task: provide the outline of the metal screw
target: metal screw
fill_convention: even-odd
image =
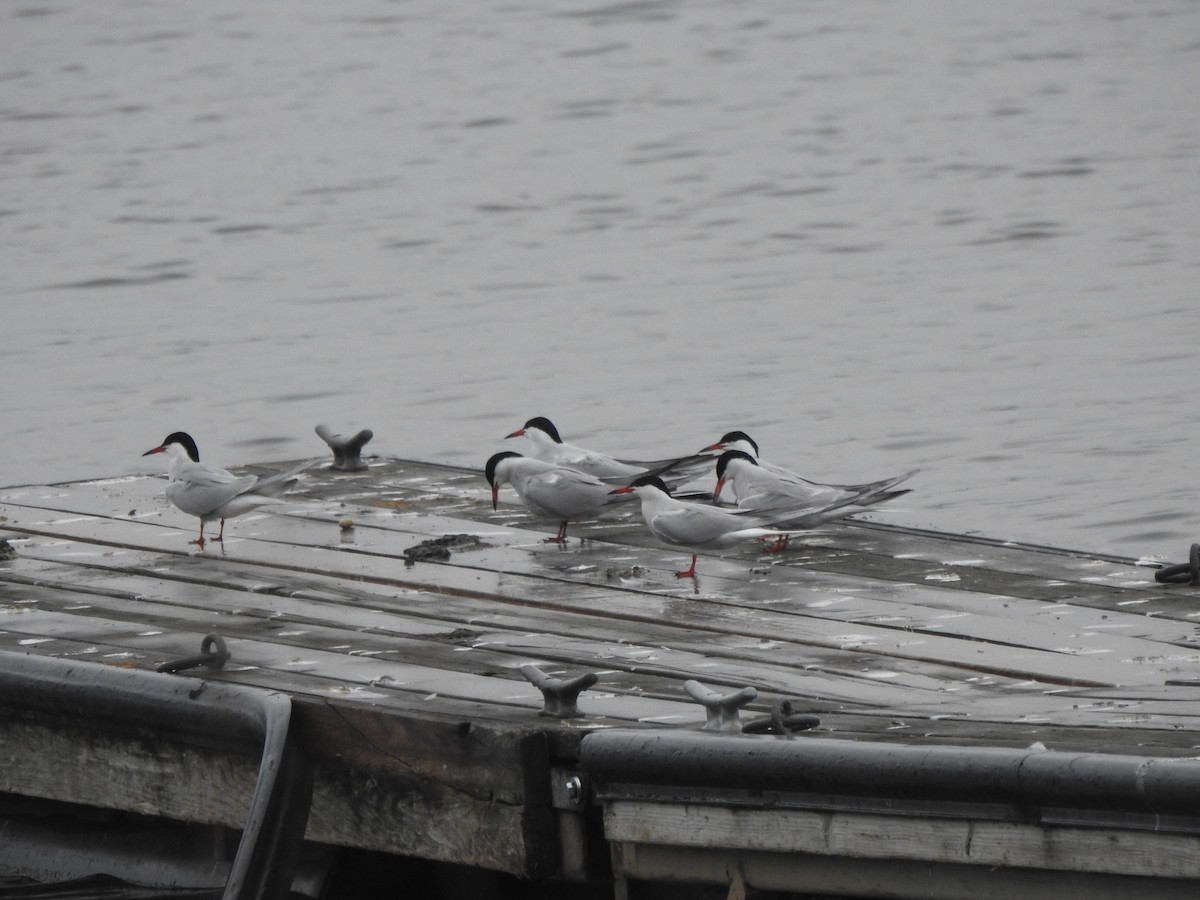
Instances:
[[[568,799],[574,803],[580,803],[583,798],[583,787],[581,779],[577,776],[572,776],[566,780],[565,785]]]

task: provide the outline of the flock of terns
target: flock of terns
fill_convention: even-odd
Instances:
[[[697,551],[753,539],[773,539],[768,551],[784,550],[790,536],[856,513],[909,492],[895,487],[915,474],[916,470],[872,483],[840,485],[816,483],[759,458],[757,444],[742,431],[732,431],[696,453],[674,459],[651,461],[623,460],[566,443],[550,419],[535,416],[506,438],[525,437],[529,455],[508,451],[496,453],[486,463],[484,471],[496,509],[501,486],[509,484],[535,515],[558,522],[558,533],[546,541],[565,543],[568,524],[593,517],[612,504],[638,498],[646,526],[663,542],[692,550],[691,566],[675,576],[695,578]],[[238,475],[200,462],[197,444],[186,432],[174,432],[144,455],[163,453],[170,457],[166,497],[177,508],[200,519],[200,535],[193,543],[204,549],[206,524],[220,522],[216,541],[223,541],[224,521],[273,502],[297,483],[299,473],[315,463],[309,462],[272,476]],[[711,492],[689,492],[686,499],[673,495],[711,474],[714,461],[716,482]]]

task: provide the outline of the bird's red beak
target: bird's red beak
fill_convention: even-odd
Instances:
[[[149,450],[142,454],[144,456],[158,453],[165,452],[167,446],[159,446]]]
[[[719,499],[720,494],[727,479],[722,478],[717,481],[713,496],[713,502],[716,503]]]
[[[609,492],[610,495],[617,494],[621,494],[630,493],[634,492],[634,488],[630,486],[623,486],[613,490]]]
[[[510,434],[506,435],[506,439],[511,438],[517,437],[525,435],[525,430],[526,429],[522,428]]]
[[[499,484],[493,484],[491,488],[493,507],[495,511],[498,507],[498,498]]]
[[[725,450],[725,444],[721,443],[717,443],[704,448],[699,452],[707,452],[721,450]]]

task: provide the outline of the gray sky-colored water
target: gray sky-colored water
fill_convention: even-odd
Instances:
[[[157,471],[140,453],[177,428],[194,433],[207,459],[223,465],[324,453],[313,426],[374,429],[373,451],[478,466],[529,416],[549,415],[570,440],[627,456],[660,456],[697,449],[733,427],[751,432],[767,457],[823,482],[865,481],[920,467],[911,493],[879,519],[1133,555],[1184,556],[1200,522],[1190,464],[1195,443],[1200,207],[1200,123],[1193,92],[1200,61],[1200,5],[1180,0],[1151,4],[658,3],[455,7],[432,2],[7,4],[0,12],[0,286],[5,312],[0,485]]]

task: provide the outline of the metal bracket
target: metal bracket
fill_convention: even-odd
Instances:
[[[544,706],[539,715],[563,719],[570,718],[580,718],[585,715],[578,709],[577,703],[580,693],[599,681],[595,673],[586,673],[571,679],[560,679],[548,675],[531,663],[519,667],[525,678],[541,691],[544,699]]]
[[[599,828],[592,825],[589,810],[591,799],[591,784],[589,776],[582,769],[550,766],[551,805],[558,846],[559,871],[556,876],[566,882],[593,882],[604,875],[605,868],[599,857],[607,855],[607,844],[603,840]]]
[[[165,662],[156,667],[156,671],[162,673],[174,673],[201,666],[205,666],[211,671],[220,671],[231,656],[221,636],[214,634],[209,634],[204,637],[201,644],[201,651],[199,655],[192,656]]]
[[[1161,583],[1182,583],[1186,580],[1189,585],[1200,586],[1200,544],[1191,544],[1188,563],[1163,567],[1155,571],[1155,580]]]
[[[374,433],[368,429],[364,429],[349,437],[334,433],[325,425],[318,425],[315,429],[316,433],[328,444],[333,453],[334,461],[330,468],[339,471],[359,471],[368,467],[361,459],[361,452],[364,445],[372,439]]]
[[[743,730],[738,710],[757,697],[757,689],[748,686],[734,693],[720,695],[694,680],[687,680],[684,684],[685,691],[694,699],[705,707],[708,720],[701,730],[728,733],[741,733]]]
[[[552,767],[550,771],[551,779],[551,793],[552,805],[555,809],[577,811],[586,807],[590,797],[591,788],[588,776],[580,770]]]

